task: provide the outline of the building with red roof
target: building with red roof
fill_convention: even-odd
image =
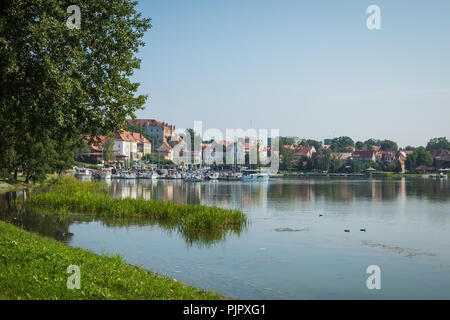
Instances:
[[[133,125],[137,125],[145,129],[146,135],[151,138],[151,143],[153,143],[156,148],[162,145],[162,143],[168,140],[167,137],[175,138],[175,125],[169,125],[168,123],[153,119],[138,119],[134,120],[132,119],[128,119],[127,122]]]
[[[355,151],[353,154],[353,160],[361,164],[364,163],[371,162],[375,162],[376,160],[376,156],[374,151],[364,150],[358,150],[360,151]]]

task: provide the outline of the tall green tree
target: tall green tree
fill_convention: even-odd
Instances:
[[[398,150],[398,146],[396,142],[389,140],[382,140],[384,141],[380,141],[381,150],[386,151],[396,151]]]
[[[313,159],[313,167],[319,171],[327,171],[330,169],[331,163],[331,153],[327,150],[325,150]]]
[[[342,160],[338,159],[335,157],[331,157],[330,161],[330,165],[329,170],[330,171],[334,173],[335,173],[339,172],[343,165],[343,164]]]
[[[450,150],[450,143],[447,139],[446,137],[442,137],[438,138],[431,138],[426,147],[426,150],[430,151],[431,150],[436,150],[443,149]]]
[[[316,150],[317,152],[320,151],[322,145],[320,141],[315,140],[311,139],[307,139],[306,141],[306,145],[309,146],[313,146]]]
[[[51,144],[52,139],[59,142],[61,137],[80,143],[80,133],[86,133],[93,137],[115,131],[122,127],[127,117],[134,117],[134,112],[143,106],[147,96],[136,95],[139,84],[131,82],[130,78],[140,65],[140,60],[136,58],[136,53],[144,44],[142,39],[145,31],[151,27],[150,19],[144,18],[136,9],[137,2],[129,0],[78,0],[77,4],[81,10],[81,29],[69,28],[66,23],[70,15],[66,10],[73,2],[56,0],[4,0],[0,14],[0,115],[0,126],[4,132],[0,135],[0,145],[15,151],[13,160],[0,157],[0,168],[12,169],[22,167],[29,178],[41,178],[50,169],[55,158],[48,155],[57,150],[57,144]]]
[[[434,161],[432,157],[428,151],[423,147],[418,147],[412,154],[408,156],[405,162],[405,166],[407,170],[412,171],[417,167],[421,165],[427,166],[431,166],[432,165]]]
[[[332,140],[331,147],[330,147],[332,151],[337,152],[342,152],[347,151],[346,148],[348,146],[354,146],[354,142],[351,138],[346,136],[342,136],[342,137],[335,138]]]
[[[108,162],[114,160],[114,134],[111,133],[106,137],[104,142],[103,145],[103,150],[104,158],[105,162]]]
[[[363,142],[359,141],[358,140],[355,144],[355,149],[358,150],[363,150],[365,146],[365,144]]]
[[[353,159],[349,159],[351,160],[348,160],[345,166],[345,170],[346,172],[355,173],[360,172],[361,168],[359,164],[355,161]]]
[[[430,166],[433,164],[434,160],[430,154],[431,153],[427,152],[425,148],[421,147],[419,147],[415,152],[417,156],[416,161],[416,165],[419,166],[419,165]]]
[[[294,150],[288,147],[290,145],[284,143],[280,141],[279,147],[280,153],[280,170],[285,171],[286,171],[290,170],[293,166],[295,158],[295,154]]]
[[[380,140],[371,138],[371,139],[366,140],[364,143],[365,145],[370,146],[380,145]]]

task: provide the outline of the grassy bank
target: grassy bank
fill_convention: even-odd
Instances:
[[[107,257],[97,255],[89,251],[69,247],[59,242],[27,232],[0,221],[0,299],[168,299],[220,299],[220,295],[191,287],[169,278],[161,276],[127,264],[118,256]],[[67,290],[67,279],[71,274],[66,273],[69,265],[76,265],[80,268],[81,286],[79,290]]]
[[[57,178],[57,174],[47,174],[46,176],[46,180],[39,182],[31,183],[33,182],[27,183],[25,181],[25,177],[21,176],[18,177],[17,181],[7,180],[0,180],[0,194],[8,192],[14,192],[22,190],[28,190],[45,185],[46,184],[53,179]]]
[[[60,214],[69,214],[74,211],[99,215],[116,218],[137,217],[144,217],[154,221],[179,228],[185,234],[206,231],[216,231],[233,230],[238,231],[247,225],[247,217],[239,210],[232,210],[198,205],[180,204],[160,201],[139,199],[115,199],[108,194],[103,184],[94,182],[83,182],[71,177],[54,180],[44,192],[31,194],[26,201],[27,205],[31,205],[55,210]]]

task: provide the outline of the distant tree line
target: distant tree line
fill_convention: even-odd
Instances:
[[[350,137],[345,136],[332,139],[331,144],[328,149],[324,149],[322,145],[319,141],[308,139],[299,139],[295,145],[292,138],[286,139],[280,139],[280,157],[281,155],[280,168],[281,171],[297,171],[308,172],[313,171],[339,173],[351,173],[360,172],[365,169],[372,168],[378,171],[398,172],[402,171],[401,163],[397,160],[390,163],[374,162],[368,162],[361,165],[357,162],[351,159],[344,161],[333,155],[333,153],[348,152],[352,152],[352,146],[357,150],[366,150],[373,151],[375,146],[380,146],[380,151],[399,151],[397,143],[390,140],[369,139],[363,142],[361,141],[354,143]],[[443,149],[450,150],[450,144],[446,137],[434,138],[429,141],[426,147],[413,147],[409,146],[403,149],[415,151],[408,156],[405,162],[405,168],[409,171],[414,171],[415,168],[422,165],[428,167],[434,165],[434,160],[428,151],[439,149]],[[308,146],[313,146],[318,153],[315,157],[311,158],[304,156],[299,159],[295,163],[295,146],[299,145]]]

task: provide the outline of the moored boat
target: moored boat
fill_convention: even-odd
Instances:
[[[219,176],[219,173],[217,172],[211,172],[207,174],[206,177],[207,180],[218,180]]]
[[[184,179],[184,181],[189,182],[201,182],[203,181],[203,177],[200,175],[189,175],[191,176],[186,176]]]
[[[112,178],[112,174],[110,170],[102,170],[100,173],[100,178],[103,179],[110,179]]]
[[[78,168],[76,172],[75,171],[75,176],[82,177],[91,177],[92,175],[92,173],[88,170],[90,169],[84,168]]]
[[[268,181],[269,179],[269,175],[270,174],[253,171],[252,171],[249,170],[244,172],[242,179],[244,181],[256,182],[257,181]]]

